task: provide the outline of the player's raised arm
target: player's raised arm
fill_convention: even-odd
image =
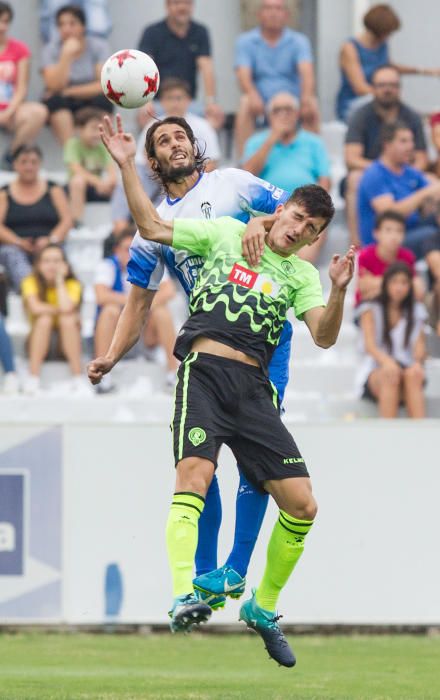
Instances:
[[[130,211],[141,236],[146,239],[170,245],[172,241],[172,235],[173,227],[172,222],[162,220],[142,186],[135,165],[136,143],[132,135],[124,131],[120,115],[116,115],[116,130],[110,118],[107,114],[100,125],[101,140],[121,171],[123,184]]]
[[[347,253],[342,258],[338,255],[333,256],[329,269],[329,274],[332,284],[330,295],[326,307],[315,307],[305,312],[303,316],[306,323],[316,344],[321,347],[328,348],[335,344],[337,339],[342,321],[345,296],[346,290],[353,276],[354,271],[355,247],[351,246]]]

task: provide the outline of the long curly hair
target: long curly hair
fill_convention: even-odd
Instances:
[[[170,124],[174,124],[180,126],[185,132],[193,148],[195,163],[194,169],[200,174],[205,170],[208,159],[205,155],[206,147],[202,150],[197,140],[191,127],[184,118],[170,116],[160,120],[156,120],[149,128],[146,135],[145,148],[148,159],[157,159],[155,148],[154,136],[157,129],[163,125]],[[169,184],[176,181],[173,178],[162,172],[159,165],[152,170],[152,178],[161,184],[167,194],[169,191]]]
[[[378,300],[381,306],[383,315],[383,342],[390,353],[392,351],[391,330],[391,325],[389,316],[390,298],[388,289],[390,281],[393,277],[399,274],[404,274],[410,283],[408,293],[400,304],[400,310],[406,321],[405,338],[404,337],[405,347],[408,347],[414,324],[414,304],[415,304],[412,280],[413,280],[412,273],[407,264],[403,262],[397,262],[390,265],[385,272],[383,277],[381,291]]]

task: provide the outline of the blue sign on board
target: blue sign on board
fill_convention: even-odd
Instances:
[[[25,483],[23,474],[0,474],[0,575],[24,575],[24,493]]]

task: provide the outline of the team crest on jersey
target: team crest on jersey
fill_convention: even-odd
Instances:
[[[189,289],[193,288],[197,279],[200,270],[204,264],[204,260],[201,256],[193,255],[189,255],[183,251],[179,251],[176,255],[175,268],[183,277]]]
[[[294,268],[291,262],[287,260],[281,262],[281,267],[284,273],[288,276],[292,275],[294,271]]]
[[[266,275],[255,272],[235,263],[229,275],[228,280],[233,283],[275,298],[277,297],[280,290],[280,286]]]
[[[201,210],[204,217],[204,218],[209,220],[214,217],[212,217],[212,206],[210,202],[203,202],[201,205]]]

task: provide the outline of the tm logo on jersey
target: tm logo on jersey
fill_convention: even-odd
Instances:
[[[264,294],[276,298],[278,295],[280,289],[280,285],[279,285],[265,275],[257,273],[242,266],[236,263],[235,263],[229,275],[228,280],[233,283]]]

